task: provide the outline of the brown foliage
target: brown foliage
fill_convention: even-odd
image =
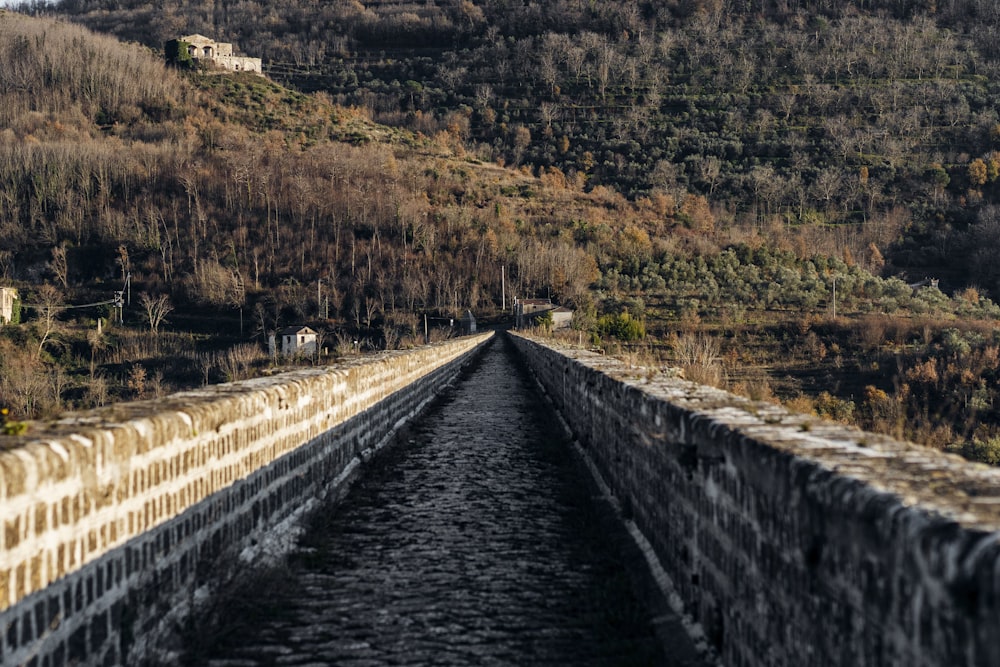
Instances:
[[[165,66],[136,45],[126,45],[112,38],[96,36],[80,26],[46,19],[36,19],[5,12],[0,28],[0,61],[5,65],[0,70],[0,94],[5,102],[0,107],[0,127],[17,127],[29,112],[52,115],[46,133],[57,134],[65,131],[64,120],[77,110],[92,120],[104,122],[130,122],[143,116],[142,107],[168,110],[178,102],[180,87],[177,79],[166,70]]]

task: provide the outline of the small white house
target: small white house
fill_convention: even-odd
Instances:
[[[288,356],[314,354],[316,353],[318,344],[318,333],[307,326],[292,326],[282,329],[279,333],[281,340],[281,348],[282,354]]]
[[[0,325],[6,324],[10,323],[13,317],[14,303],[18,296],[17,290],[13,288],[0,287]]]

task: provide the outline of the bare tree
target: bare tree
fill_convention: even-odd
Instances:
[[[36,295],[38,303],[34,305],[37,315],[40,332],[36,358],[40,358],[42,352],[45,345],[52,337],[58,328],[58,316],[64,309],[62,292],[52,285],[44,284],[39,289]]]
[[[120,244],[117,249],[118,256],[116,260],[121,270],[121,279],[124,284],[131,269],[130,258],[128,249],[126,245]]]
[[[5,339],[0,341],[0,402],[10,408],[14,415],[25,418],[34,418],[51,405],[48,397],[51,387],[45,372],[45,367],[31,351],[22,348]]]
[[[514,129],[513,138],[513,156],[515,165],[520,165],[527,149],[531,143],[531,137],[530,130],[526,127],[519,125]]]
[[[833,169],[824,169],[817,177],[812,187],[815,197],[827,206],[831,205],[837,193],[841,191],[844,185],[844,180],[842,175]]]
[[[708,185],[710,197],[714,195],[715,190],[718,184],[720,175],[722,170],[722,162],[717,156],[710,155],[702,158],[697,161],[697,174],[701,181]]]
[[[383,337],[385,341],[385,349],[388,350],[398,349],[400,338],[399,332],[395,326],[387,323],[382,330]]]
[[[90,363],[90,372],[91,376],[95,376],[96,364],[96,356],[97,352],[105,347],[105,342],[101,326],[101,321],[98,317],[98,326],[94,329],[87,331],[87,340],[91,350]]]
[[[86,401],[91,406],[103,406],[109,401],[109,385],[106,377],[102,375],[92,373],[89,378],[85,381],[86,393]]]
[[[49,268],[51,269],[59,283],[65,290],[68,286],[68,269],[67,254],[65,245],[59,245],[52,248],[51,253],[52,258],[49,264]]]
[[[169,313],[173,311],[173,307],[168,296],[163,294],[152,297],[146,293],[140,295],[140,303],[143,310],[143,315],[150,327],[151,332],[157,336],[159,326],[163,323]]]
[[[560,111],[558,105],[547,102],[543,102],[539,107],[539,115],[541,120],[544,125],[547,132],[551,132],[552,123],[559,119]]]
[[[476,86],[475,93],[475,98],[477,106],[484,109],[488,107],[494,96],[493,88],[488,84],[480,84]]]

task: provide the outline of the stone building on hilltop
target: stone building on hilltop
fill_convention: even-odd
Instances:
[[[200,34],[193,34],[166,42],[165,48],[168,58],[179,59],[188,59],[200,63],[209,63],[219,68],[237,72],[243,71],[262,74],[262,58],[257,58],[233,55],[233,43],[218,42]]]

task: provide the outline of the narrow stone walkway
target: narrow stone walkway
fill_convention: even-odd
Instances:
[[[591,667],[690,664],[667,659],[646,607],[638,601],[620,549],[623,538],[574,455],[564,434],[502,340],[494,343],[486,353],[391,450],[380,457],[342,503],[321,513],[285,572],[260,583],[255,596],[237,607],[232,625],[210,640],[210,654],[197,660],[213,667],[443,665],[557,665]]]

